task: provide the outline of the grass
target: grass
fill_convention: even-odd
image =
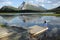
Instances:
[[[30,15],[35,15],[46,16],[58,16],[59,18],[60,14],[48,14],[36,13],[17,13],[19,14],[15,13],[0,13],[0,15],[11,15],[9,14],[13,15],[18,14],[16,15],[23,14],[28,15],[32,14]]]
[[[60,14],[39,14],[42,16],[60,16]]]

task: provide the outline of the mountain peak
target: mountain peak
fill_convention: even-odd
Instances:
[[[26,2],[28,3],[24,2],[21,4],[22,5],[18,7],[18,9],[25,10],[32,10],[39,11],[48,10],[44,8],[45,7],[39,6],[36,4],[30,3]]]

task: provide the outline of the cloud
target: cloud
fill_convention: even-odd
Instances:
[[[28,3],[30,4],[38,7],[38,5],[32,0],[30,0]]]
[[[13,3],[11,2],[2,2],[3,5],[11,5]]]
[[[44,2],[46,0],[35,0],[38,2]]]
[[[40,5],[44,7],[45,5],[44,4]]]
[[[34,2],[33,0],[31,0],[27,2],[31,3],[35,3]]]
[[[0,0],[0,4],[5,5],[11,5],[13,3],[11,1],[7,0]]]
[[[53,6],[58,6],[57,2],[56,4],[53,4]]]
[[[47,1],[47,3],[53,3],[51,1]]]
[[[33,3],[33,1],[32,0],[29,2]]]
[[[46,4],[45,3],[49,4],[50,3],[51,4],[60,2],[60,0],[55,1],[57,0],[35,0],[36,2],[44,4],[42,3]]]

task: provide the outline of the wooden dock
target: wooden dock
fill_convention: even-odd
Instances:
[[[29,31],[31,35],[32,33],[32,36],[36,36],[36,35],[44,33],[47,29],[48,31],[48,27],[41,27],[36,25],[29,28],[31,29]]]

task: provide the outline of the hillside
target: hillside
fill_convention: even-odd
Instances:
[[[0,10],[5,12],[9,12],[18,11],[20,9],[10,6],[3,6]]]
[[[54,13],[60,14],[60,6],[51,10],[46,11],[48,12],[56,12]]]

